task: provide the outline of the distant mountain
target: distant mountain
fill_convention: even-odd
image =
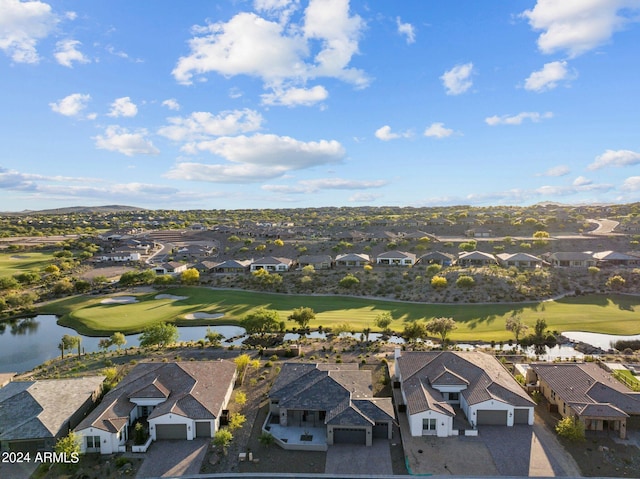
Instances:
[[[11,215],[60,215],[84,213],[112,213],[129,212],[146,211],[146,209],[132,206],[116,205],[106,205],[104,206],[80,206],[70,207],[39,210],[26,210],[19,212],[8,212],[2,214]]]

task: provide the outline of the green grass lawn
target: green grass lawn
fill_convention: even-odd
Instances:
[[[51,252],[22,252],[18,251],[9,253],[0,253],[0,277],[10,277],[16,274],[27,272],[34,272],[41,273],[44,268],[51,264],[53,257]]]
[[[476,305],[472,304],[450,305],[431,305],[336,296],[282,295],[241,291],[215,290],[206,288],[186,287],[166,290],[169,294],[188,297],[183,300],[162,300],[154,299],[159,293],[137,295],[139,303],[115,305],[99,304],[103,297],[78,297],[54,302],[41,308],[41,312],[61,315],[60,324],[71,327],[84,334],[97,335],[119,331],[125,333],[139,332],[148,325],[160,322],[174,322],[179,325],[224,324],[237,324],[247,314],[259,306],[277,310],[284,321],[292,309],[302,306],[311,307],[318,315],[310,327],[331,327],[343,323],[350,323],[357,332],[367,327],[375,329],[374,319],[381,311],[389,311],[395,318],[391,328],[401,332],[407,322],[442,316],[453,317],[459,325],[450,337],[456,341],[484,340],[507,340],[513,337],[504,327],[506,318],[517,313],[531,328],[539,317],[545,319],[550,329],[560,331],[575,330],[624,335],[640,333],[640,297],[620,295],[607,296],[591,295],[548,302],[522,305],[506,304]],[[224,317],[217,320],[184,320],[184,314],[196,312],[223,313]],[[287,327],[294,327],[295,323],[287,322]]]

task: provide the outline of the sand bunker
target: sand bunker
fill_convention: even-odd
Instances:
[[[224,316],[224,314],[222,313],[213,313],[197,312],[195,313],[189,313],[184,316],[184,318],[188,320],[201,319],[218,319]]]
[[[108,298],[101,300],[100,304],[126,304],[137,303],[138,301],[136,297],[132,296],[120,296],[116,297]]]
[[[188,297],[186,296],[180,296],[168,294],[160,294],[155,297],[155,299],[159,299],[182,300],[188,299]]]

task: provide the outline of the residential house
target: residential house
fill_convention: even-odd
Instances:
[[[496,255],[497,258],[500,265],[504,267],[511,267],[533,269],[542,267],[543,263],[542,259],[527,253],[501,253]]]
[[[94,258],[96,261],[103,262],[123,262],[138,261],[141,259],[141,255],[139,251],[123,250],[106,253],[100,253],[95,255]]]
[[[465,230],[465,235],[469,237],[480,238],[492,237],[494,232],[490,229],[483,227],[475,227],[477,228],[470,229],[466,231]]]
[[[154,266],[153,270],[159,275],[178,275],[188,269],[188,265],[186,263],[182,263],[173,261],[167,263],[163,263],[159,265]]]
[[[269,392],[271,421],[266,422],[269,426],[269,431],[280,444],[293,449],[307,449],[302,441],[296,441],[304,431],[311,431],[311,435],[316,436],[322,440],[315,442],[319,449],[326,450],[326,446],[338,443],[355,443],[371,446],[373,438],[391,439],[394,419],[394,411],[391,398],[373,398],[371,371],[359,369],[358,364],[320,364],[284,363],[280,373]]]
[[[206,258],[212,255],[214,251],[214,247],[212,245],[198,244],[189,244],[184,246],[179,247],[174,253],[175,258],[179,260],[184,260],[199,259]]]
[[[412,253],[399,251],[396,250],[383,253],[377,256],[376,260],[376,264],[381,265],[406,266],[411,266],[415,264],[416,260],[416,255]]]
[[[337,255],[335,262],[336,266],[342,266],[361,267],[365,265],[370,264],[371,260],[369,254],[357,253],[348,253],[346,254]]]
[[[315,270],[322,270],[331,269],[333,266],[333,258],[329,255],[302,255],[297,259],[298,268],[300,269],[306,266],[313,266]]]
[[[253,272],[263,269],[272,272],[282,272],[287,271],[291,268],[294,263],[292,259],[280,257],[264,257],[259,259],[252,262],[250,266],[250,271]]]
[[[81,438],[81,449],[82,453],[95,452],[110,454],[124,451],[129,437],[129,427],[142,418],[147,421],[151,440],[174,439],[192,440],[197,437],[212,438],[220,425],[220,418],[230,399],[236,378],[236,366],[232,361],[219,360],[211,361],[155,363],[138,363],[116,387],[107,393],[99,405],[74,430]]]
[[[533,363],[528,371],[526,380],[528,384],[537,384],[539,390],[551,405],[555,406],[562,416],[576,418],[584,424],[586,431],[616,431],[622,439],[626,438],[629,423],[633,424],[635,429],[640,429],[640,393],[632,391],[595,363]]]
[[[555,267],[570,267],[585,268],[597,265],[597,261],[590,252],[554,252],[549,257],[549,263]]]
[[[443,266],[450,266],[454,263],[455,259],[454,255],[437,251],[433,251],[425,254],[418,258],[417,263],[425,265],[432,264],[439,264]]]
[[[471,266],[475,267],[479,267],[493,265],[498,263],[494,255],[486,253],[479,251],[472,251],[470,252],[463,252],[459,254],[456,264],[460,266],[467,267]]]
[[[431,351],[427,352],[401,352],[398,347],[395,354],[395,373],[400,384],[402,404],[406,409],[411,436],[433,435],[443,437],[461,434],[460,429],[475,429],[483,425],[500,425],[509,427],[518,424],[533,425],[535,404],[507,370],[493,356],[478,352]]]
[[[612,251],[605,251],[601,252],[597,252],[593,254],[593,258],[597,261],[597,266],[603,267],[610,266],[635,266],[640,264],[640,257]]]
[[[219,263],[213,267],[212,272],[219,273],[243,273],[248,271],[253,260],[249,259],[250,260],[229,260]]]
[[[192,267],[196,269],[201,273],[212,273],[219,264],[222,264],[218,261],[204,260],[193,265]]]
[[[52,451],[57,440],[67,435],[82,419],[101,393],[104,376],[93,376],[82,378],[27,381],[13,381],[0,389],[0,451],[30,452],[43,451]]]

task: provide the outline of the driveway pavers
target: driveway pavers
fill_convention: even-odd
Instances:
[[[389,439],[375,439],[371,447],[362,445],[350,444],[341,444],[329,446],[326,457],[325,470],[325,474],[358,474],[367,476],[370,475],[392,475],[393,471],[391,459]]]
[[[137,474],[137,478],[177,476],[198,474],[205,456],[208,448],[209,440],[204,438],[199,438],[191,441],[181,440],[166,440],[154,442],[145,455],[145,459]]]

